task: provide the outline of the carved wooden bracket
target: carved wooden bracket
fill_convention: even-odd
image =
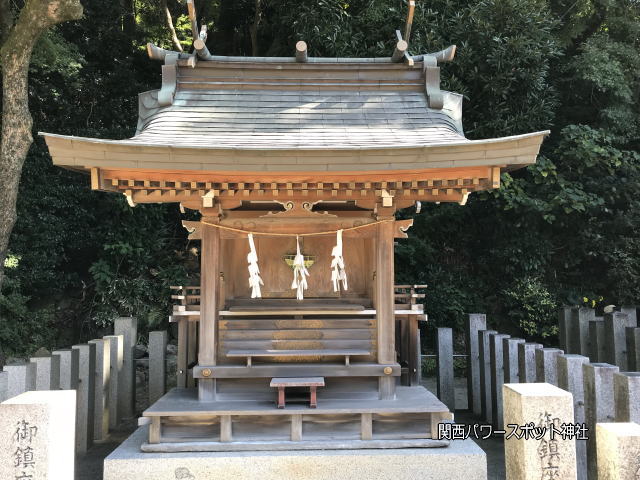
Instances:
[[[293,217],[298,218],[303,217],[324,218],[337,217],[336,215],[328,214],[328,212],[315,212],[312,210],[314,205],[320,202],[292,202],[294,201],[283,202],[276,200],[276,202],[284,206],[285,211],[281,212],[270,212],[260,218],[274,218]]]
[[[425,55],[423,59],[425,78],[425,85],[428,104],[429,107],[435,109],[443,109],[443,95],[440,89],[440,69],[438,66],[438,61],[435,56]]]
[[[158,104],[161,106],[168,106],[172,104],[174,99],[177,85],[177,63],[179,56],[179,54],[172,52],[165,55],[165,63],[162,67],[162,86],[158,93]]]

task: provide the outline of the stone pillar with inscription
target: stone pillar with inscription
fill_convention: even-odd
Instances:
[[[505,468],[507,480],[577,480],[575,443],[575,437],[561,434],[566,424],[574,424],[573,401],[571,394],[553,385],[545,383],[505,384],[503,388],[505,437]]]
[[[636,480],[640,478],[640,424],[626,423],[597,423],[597,449],[598,455],[597,476],[598,480]]]
[[[76,395],[74,391],[64,390],[55,391],[32,391],[21,394],[0,404],[0,478],[4,480],[74,480],[75,446],[75,428]]]

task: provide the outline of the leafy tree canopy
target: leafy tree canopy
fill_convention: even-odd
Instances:
[[[409,239],[400,243],[397,252],[397,281],[429,284],[427,307],[433,325],[460,325],[468,311],[484,311],[506,328],[530,337],[554,337],[556,310],[560,304],[617,304],[640,301],[640,210],[636,193],[640,186],[639,125],[640,5],[634,0],[437,0],[428,2],[418,1],[410,45],[412,53],[434,52],[454,43],[458,45],[456,60],[442,67],[443,87],[464,94],[464,128],[470,138],[495,137],[546,129],[552,130],[537,164],[503,177],[501,190],[472,196],[466,206],[429,204],[417,217]],[[13,234],[0,307],[0,343],[12,353],[25,353],[37,345],[55,346],[93,334],[118,314],[136,313],[149,327],[157,327],[168,315],[168,285],[194,277],[199,258],[179,224],[180,215],[175,206],[139,206],[131,210],[122,198],[89,190],[85,176],[53,167],[40,139],[31,149],[22,177],[18,207],[18,221]],[[186,52],[190,48],[188,19],[182,2],[84,0],[84,19],[58,27],[40,40],[31,65],[30,104],[36,130],[105,138],[126,138],[134,133],[137,111],[137,93],[159,87],[159,67],[145,57],[144,45],[148,40],[168,49],[176,48],[171,29]],[[292,56],[295,41],[305,39],[313,56],[379,56],[391,53],[395,30],[403,25],[407,5],[401,0],[198,0],[198,12],[209,28],[209,49],[216,54]]]

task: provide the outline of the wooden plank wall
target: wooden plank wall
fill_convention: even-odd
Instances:
[[[351,361],[375,361],[377,349],[376,330],[376,320],[374,316],[336,316],[306,315],[304,316],[272,317],[257,318],[253,316],[220,318],[219,323],[219,351],[218,360],[220,364],[246,364],[245,358],[228,358],[225,354],[230,350],[263,349],[302,350],[333,349],[362,349],[370,351],[371,355],[367,357],[359,356]],[[276,357],[274,361],[292,362],[297,363],[327,361],[332,357],[284,357],[280,359]],[[333,361],[342,362],[342,358]]]
[[[349,238],[344,240],[343,251],[348,279],[348,292],[334,293],[331,281],[331,252],[336,240],[333,235],[301,238],[301,250],[303,254],[315,256],[315,264],[309,268],[308,288],[305,294],[309,297],[357,297],[372,298],[372,240],[365,238]],[[295,237],[262,237],[256,236],[255,240],[261,272],[261,276],[265,284],[261,289],[263,298],[295,298],[295,290],[291,289],[293,270],[284,262],[284,255],[296,253]],[[244,239],[223,239],[222,244],[222,253],[221,258],[224,275],[225,296],[227,300],[250,297],[247,267],[248,240]]]

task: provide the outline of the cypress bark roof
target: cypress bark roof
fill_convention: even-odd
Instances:
[[[514,168],[534,163],[545,132],[495,139],[469,141],[463,135],[461,118],[461,95],[435,90],[442,99],[442,108],[430,108],[429,90],[433,95],[433,80],[421,57],[412,65],[391,62],[387,59],[325,59],[302,63],[273,59],[222,59],[211,60],[195,62],[182,58],[163,66],[163,84],[161,89],[143,93],[139,98],[138,130],[133,138],[122,140],[107,140],[44,134],[55,164],[75,169],[110,168],[252,172],[413,171],[436,168],[476,167],[480,166]]]

